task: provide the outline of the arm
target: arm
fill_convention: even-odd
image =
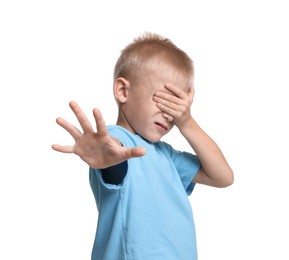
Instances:
[[[193,118],[191,118],[179,129],[196,153],[201,162],[202,166],[195,177],[193,181],[199,183],[217,187],[225,187],[231,185],[233,182],[233,174],[231,169],[217,144],[201,129]]]
[[[233,173],[231,169],[217,144],[201,129],[190,113],[190,108],[193,100],[194,92],[192,88],[186,93],[179,88],[168,84],[166,84],[165,88],[173,94],[166,93],[162,91],[157,91],[155,94],[154,99],[157,103],[157,105],[162,111],[167,119],[174,122],[197,155],[200,161],[202,166],[193,180],[193,182],[218,187],[225,187],[231,185],[233,182]]]
[[[53,143],[52,148],[56,151],[66,153],[73,153],[77,155],[92,168],[101,169],[116,165],[129,159],[135,157],[139,157],[145,155],[145,149],[140,147],[129,148],[121,146],[121,143],[116,139],[109,136],[105,123],[100,111],[97,108],[93,109],[93,113],[95,120],[97,131],[95,132],[92,126],[83,112],[76,102],[73,101],[69,103],[71,108],[78,120],[82,128],[83,132],[82,132],[74,126],[61,118],[57,118],[56,122],[68,132],[75,140],[75,144],[71,146],[64,146]]]

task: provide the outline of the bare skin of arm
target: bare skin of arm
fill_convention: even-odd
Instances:
[[[146,152],[144,148],[140,147],[136,147],[130,148],[121,146],[121,143],[116,139],[111,137],[108,132],[105,122],[100,112],[97,108],[93,109],[93,113],[96,125],[96,132],[83,111],[75,101],[71,101],[69,105],[78,120],[83,131],[82,132],[77,128],[63,119],[57,117],[56,122],[70,134],[75,139],[75,144],[70,146],[65,146],[57,144],[52,144],[52,149],[59,152],[66,153],[73,153],[77,155],[92,168],[103,169],[118,164],[131,158],[143,156]]]
[[[226,160],[220,149],[213,139],[204,132],[191,115],[190,108],[193,101],[194,89],[190,88],[187,93],[177,87],[166,83],[165,87],[169,92],[159,91],[156,92],[153,98],[159,108],[167,119],[174,122],[174,123],[195,152],[201,162],[202,166],[193,180],[193,182],[216,187],[225,187],[231,185],[234,179],[232,170]]]

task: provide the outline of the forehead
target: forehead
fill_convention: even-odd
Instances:
[[[164,85],[168,83],[175,86],[178,87],[184,91],[188,91],[189,87],[193,87],[193,74],[189,77],[175,69],[169,66],[161,66],[150,72],[147,78],[151,89],[156,91],[157,90],[165,89]]]

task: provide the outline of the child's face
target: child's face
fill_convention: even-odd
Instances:
[[[139,81],[137,85],[134,85],[129,88],[126,102],[123,105],[120,114],[118,124],[124,127],[132,133],[141,135],[142,137],[151,142],[156,142],[158,141],[173,128],[174,124],[166,119],[163,115],[162,111],[158,108],[153,100],[154,93],[158,90],[161,90],[165,92],[170,92],[165,88],[165,84],[168,83],[177,87],[178,87],[186,93],[188,93],[190,87],[192,87],[193,81],[192,79],[190,86],[187,80],[171,69],[163,69],[151,74],[148,76],[143,76]]]

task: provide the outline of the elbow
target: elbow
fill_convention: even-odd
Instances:
[[[224,188],[229,186],[233,184],[234,182],[234,175],[232,170],[230,167],[226,167],[226,169],[221,170],[210,175],[201,167],[200,173],[197,175],[193,181],[196,183],[204,184],[210,186],[218,188]]]
[[[219,183],[218,187],[220,188],[224,188],[230,186],[234,183],[234,175],[232,170],[230,169],[228,170],[227,170],[223,177],[221,182]]]

